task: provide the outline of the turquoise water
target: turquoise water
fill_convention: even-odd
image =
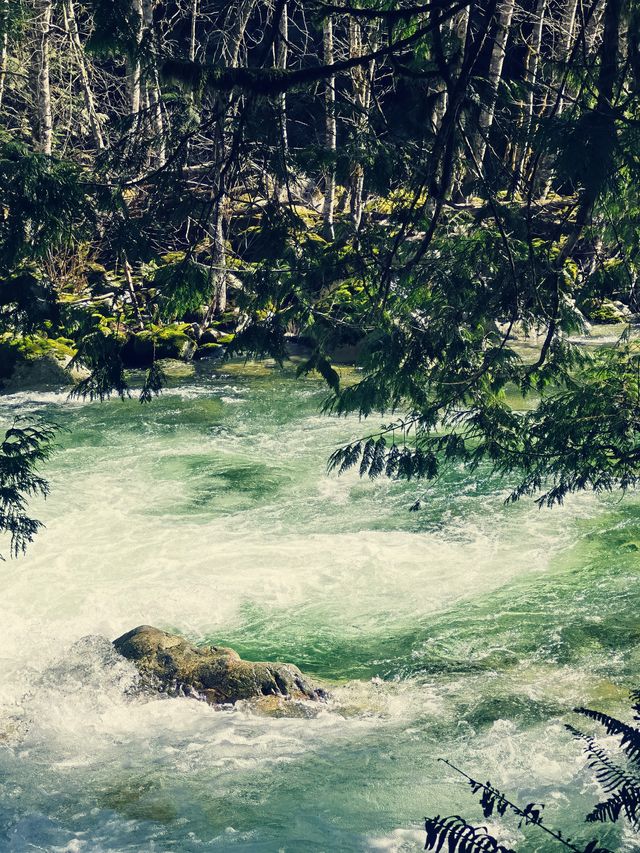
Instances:
[[[457,813],[486,824],[463,782],[436,759],[443,757],[509,791],[515,800],[547,802],[546,819],[585,841],[592,836],[582,819],[598,795],[577,744],[563,730],[574,706],[584,703],[624,715],[627,690],[637,685],[640,645],[638,574],[640,567],[640,502],[583,495],[550,512],[528,502],[504,506],[508,484],[459,470],[428,486],[325,475],[325,460],[334,447],[366,430],[359,422],[319,416],[323,387],[313,379],[297,380],[268,367],[227,365],[219,372],[205,365],[148,407],[135,402],[69,403],[64,394],[24,394],[0,399],[0,418],[37,410],[68,427],[47,470],[53,494],[33,508],[47,526],[24,558],[2,564],[3,626],[0,653],[0,851],[87,851],[416,851],[423,848],[422,816]],[[245,705],[222,711],[188,699],[143,699],[132,693],[133,671],[111,654],[108,640],[143,622],[232,646],[249,659],[284,659],[331,683],[333,700],[306,717],[268,717]],[[504,840],[520,851],[555,851],[541,832],[508,824]],[[611,851],[636,849],[619,827],[598,832]],[[407,511],[419,495],[423,511]]]

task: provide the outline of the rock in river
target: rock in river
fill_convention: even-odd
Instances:
[[[270,696],[281,697],[285,699],[324,699],[327,695],[323,689],[313,685],[306,679],[297,667],[289,664],[245,661],[232,649],[218,646],[196,646],[180,636],[167,633],[150,626],[140,626],[113,641],[116,650],[136,665],[144,681],[163,692],[192,695],[214,704],[227,703]]]

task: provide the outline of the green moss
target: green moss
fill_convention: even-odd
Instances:
[[[621,322],[624,319],[616,306],[608,300],[598,301],[594,299],[590,299],[585,301],[581,307],[583,312],[589,321],[596,324],[612,324]]]
[[[32,360],[48,356],[53,356],[61,360],[71,358],[75,353],[73,341],[67,338],[49,338],[42,336],[34,336],[16,337],[6,334],[1,337],[4,350],[8,348],[14,351],[15,355],[14,363],[17,359]]]
[[[222,335],[218,340],[217,344],[222,345],[228,344],[232,342],[235,338],[235,334],[229,333],[231,334]]]

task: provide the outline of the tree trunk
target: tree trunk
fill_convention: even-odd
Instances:
[[[140,57],[137,55],[128,59],[127,64],[127,78],[130,97],[130,111],[132,119],[133,131],[138,126],[141,106],[141,66]],[[136,49],[139,47],[142,39],[142,0],[132,0],[132,8],[137,18]]]
[[[457,44],[455,48],[456,54],[451,63],[451,74],[456,79],[460,71],[466,38],[469,19],[469,8],[466,7],[447,22],[449,36],[453,35]],[[444,79],[438,84],[439,88],[431,115],[430,125],[434,133],[437,133],[447,108],[449,95]]]
[[[197,40],[196,41],[199,0],[192,0],[191,9],[190,41],[189,52],[189,59],[192,63],[195,61]]]
[[[37,48],[35,56],[36,67],[37,105],[37,145],[39,150],[46,155],[52,155],[52,138],[53,134],[52,121],[50,82],[50,44],[52,5],[52,0],[38,0],[37,13]]]
[[[66,28],[69,35],[72,48],[78,66],[85,104],[91,132],[97,149],[104,149],[104,140],[100,120],[96,108],[83,48],[76,20],[73,0],[65,0],[63,7]]]
[[[609,124],[609,132],[615,135],[615,112],[613,103],[618,71],[618,60],[620,53],[622,12],[624,0],[606,0],[604,11],[603,39],[600,48],[600,65],[598,77],[596,106],[594,112],[602,122]],[[573,225],[555,260],[552,285],[555,295],[555,303],[546,337],[539,358],[534,367],[539,367],[546,359],[557,328],[560,298],[560,284],[566,260],[571,257],[593,215],[593,210],[604,184],[595,182],[583,187]],[[603,178],[608,173],[605,168],[602,172]]]
[[[285,0],[282,9],[280,21],[278,23],[278,29],[276,41],[276,68],[286,70],[288,58],[288,41],[289,37],[288,26],[288,4]],[[286,158],[288,151],[287,115],[286,106],[286,93],[282,92],[277,96],[278,111],[283,158]]]
[[[144,329],[144,323],[135,290],[131,267],[125,254],[123,262],[126,283],[132,305],[136,318],[139,330]]]
[[[334,216],[335,188],[336,184],[335,175],[336,130],[335,101],[335,75],[330,75],[325,82],[325,146],[328,162],[325,168],[325,187],[323,211],[323,228],[324,236],[328,239],[334,239]],[[332,16],[328,15],[323,21],[323,58],[325,65],[334,63],[333,24]]]
[[[542,42],[543,27],[547,0],[538,0],[525,65],[524,81],[528,90],[521,124],[523,141],[514,145],[512,153],[512,168],[513,174],[512,197],[520,192],[529,156],[529,141],[533,122],[535,102],[535,95]]]
[[[561,32],[560,41],[554,52],[554,59],[558,65],[568,63],[573,46],[578,0],[569,0],[563,11],[561,22]],[[562,114],[565,105],[566,83],[566,75],[556,69],[553,73],[550,88],[551,96],[551,115],[557,118]],[[554,173],[546,159],[543,162],[542,174],[544,178],[540,193],[541,199],[545,199],[551,189],[554,177]],[[591,15],[591,23],[595,16]]]
[[[1,17],[2,31],[0,53],[0,109],[3,101],[8,62],[8,39],[9,5],[9,0],[2,0],[2,19]]]
[[[164,121],[162,110],[162,104],[157,63],[157,55],[153,12],[154,0],[142,0],[142,13],[143,33],[147,34],[152,56],[150,79],[145,84],[146,94],[148,101],[149,112],[156,143],[155,147],[158,167],[164,166],[166,159]]]
[[[225,211],[228,192],[228,177],[224,169],[227,159],[230,146],[230,124],[236,111],[237,99],[234,103],[232,94],[223,93],[216,96],[219,116],[217,121],[216,138],[214,144],[214,158],[216,169],[212,190],[213,209],[211,225],[211,234],[213,241],[212,253],[213,295],[209,313],[223,313],[227,305],[227,286],[225,228]],[[244,37],[256,0],[238,0],[235,4],[231,5],[225,21],[225,26],[222,52],[225,61],[229,67],[238,67]]]
[[[489,134],[494,120],[498,89],[500,83],[506,50],[515,3],[515,0],[504,0],[499,10],[498,23],[490,59],[488,79],[489,87],[485,102],[481,109],[479,119],[479,127],[474,146],[475,155],[477,162],[481,167],[484,160]]]
[[[363,210],[364,176],[364,167],[359,152],[363,144],[369,121],[369,113],[371,105],[373,79],[375,71],[375,61],[371,60],[368,67],[355,66],[351,71],[352,91],[354,114],[353,122],[354,128],[354,145],[356,152],[352,161],[350,172],[350,212],[353,225],[356,235],[360,228]],[[349,21],[349,31],[350,57],[354,58],[363,55],[363,26],[352,16]],[[371,49],[370,43],[367,49]]]
[[[560,39],[560,43],[556,52],[556,61],[559,63],[567,63],[572,45],[574,32],[578,0],[569,0],[564,7],[561,22]],[[555,115],[560,116],[564,107],[565,75],[561,73],[559,84],[557,81],[557,74],[555,82],[559,87],[559,92],[555,106]]]

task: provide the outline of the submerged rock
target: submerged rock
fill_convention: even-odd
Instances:
[[[324,690],[311,684],[295,666],[289,664],[245,661],[232,649],[218,646],[197,646],[177,635],[173,635],[150,626],[140,626],[116,639],[113,645],[120,654],[134,663],[148,685],[165,692],[196,697],[213,704],[235,703],[240,700],[257,699],[267,696],[298,700],[320,700],[328,696]]]

